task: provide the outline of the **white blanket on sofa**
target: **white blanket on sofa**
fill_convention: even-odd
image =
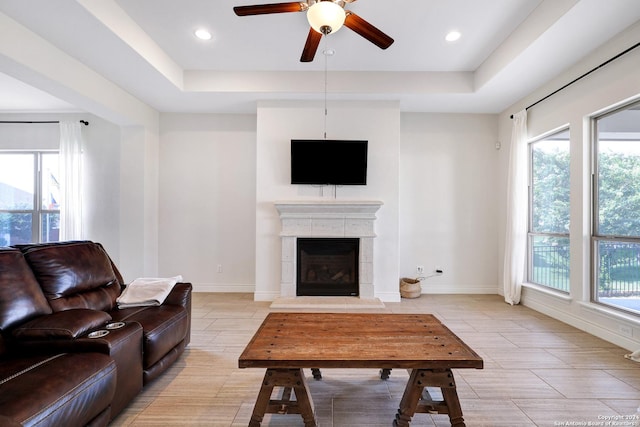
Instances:
[[[119,308],[135,307],[140,306],[158,306],[162,304],[175,285],[175,284],[183,280],[181,275],[169,278],[137,278],[127,286],[120,296],[116,300]]]

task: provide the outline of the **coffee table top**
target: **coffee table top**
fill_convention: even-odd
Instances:
[[[483,368],[483,359],[431,314],[380,314],[358,313],[270,313],[255,334],[239,358],[239,368],[419,368],[424,369]]]

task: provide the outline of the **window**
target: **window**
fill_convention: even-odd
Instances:
[[[640,102],[609,113],[594,119],[594,169],[592,261],[593,265],[592,288],[593,301],[619,309],[640,314]]]
[[[35,242],[50,242],[59,240],[59,223],[60,213],[58,204],[60,191],[58,176],[58,152],[0,152],[0,246],[7,246],[17,244]]]
[[[569,165],[570,153],[569,130],[564,130],[530,143],[530,175],[528,251],[528,282],[540,285],[564,292],[569,292],[569,249],[570,181]]]

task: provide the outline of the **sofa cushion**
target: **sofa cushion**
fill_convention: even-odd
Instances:
[[[172,349],[186,338],[189,331],[189,317],[187,311],[183,306],[165,305],[153,307],[141,307],[121,309],[115,310],[110,313],[115,321],[125,321],[129,322],[134,321],[140,323],[143,329],[143,368],[146,369],[156,363]]]
[[[70,339],[79,337],[94,329],[102,327],[111,320],[111,316],[107,312],[87,309],[71,309],[39,317],[21,325],[12,331],[14,337],[20,339],[30,339],[43,340],[55,338]]]
[[[121,290],[120,284],[112,268],[111,260],[101,245],[90,241],[73,241],[39,245],[29,245],[21,247],[23,253],[53,310],[60,311],[76,308],[85,308],[97,310],[108,311],[115,307],[115,301]]]
[[[0,331],[5,331],[10,328],[38,316],[50,314],[52,310],[32,272],[20,251],[12,248],[0,248]]]
[[[95,353],[67,353],[50,356],[40,356],[0,361],[0,415],[26,426],[85,426],[107,409],[114,395],[116,386],[116,366],[114,361],[106,355]]]

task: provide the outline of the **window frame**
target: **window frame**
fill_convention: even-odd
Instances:
[[[567,132],[570,137],[570,126],[562,126],[539,136],[528,141],[528,183],[527,242],[526,277],[526,282],[543,288],[551,292],[556,292],[568,296],[571,292],[569,280],[567,290],[561,289],[542,283],[537,282],[533,280],[534,272],[534,237],[566,238],[570,243],[570,229],[566,233],[533,231],[534,211],[534,187],[533,183],[534,177],[534,148],[535,144],[557,135]],[[566,142],[570,144],[570,140]]]
[[[0,150],[0,155],[29,155],[33,156],[33,163],[34,197],[32,209],[0,209],[0,213],[19,214],[31,214],[32,223],[31,224],[31,242],[38,243],[42,243],[42,228],[44,215],[49,214],[57,214],[60,218],[60,209],[45,209],[42,202],[43,198],[43,156],[49,154],[55,154],[59,155],[59,150],[53,149],[40,149],[36,150]]]
[[[599,180],[600,174],[599,149],[600,137],[598,124],[600,120],[633,108],[640,109],[640,101],[635,100],[602,113],[591,117],[590,123],[591,139],[591,220],[590,247],[590,260],[591,264],[590,273],[589,294],[590,302],[611,309],[635,316],[640,316],[640,312],[636,310],[626,308],[618,305],[610,304],[600,301],[600,297],[598,292],[600,269],[600,256],[598,248],[600,242],[625,243],[640,244],[640,235],[636,236],[626,236],[615,234],[600,234],[599,230],[600,220],[600,189]]]

